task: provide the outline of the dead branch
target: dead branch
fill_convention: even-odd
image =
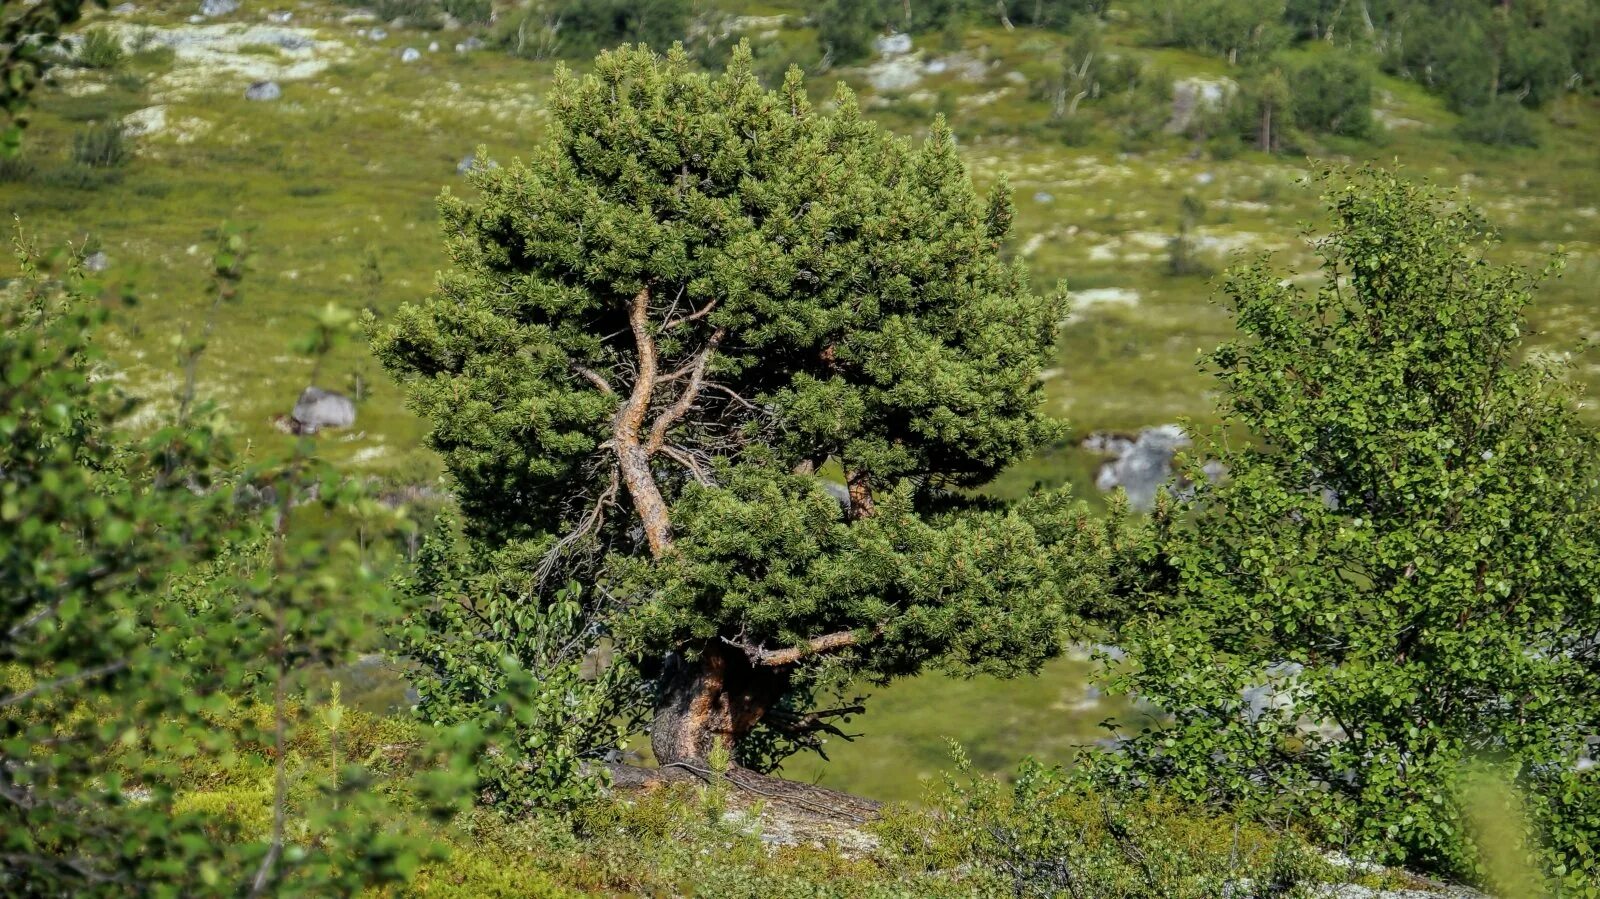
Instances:
[[[659,415],[652,427],[645,448],[646,455],[652,455],[662,447],[667,431],[688,412],[699,395],[704,379],[704,372],[717,348],[727,333],[727,328],[718,328],[709,338],[706,344],[693,360],[688,382],[675,403]]]
[[[792,735],[799,735],[824,732],[849,740],[853,739],[853,735],[847,734],[827,719],[864,713],[865,707],[857,704],[833,709],[814,711],[802,714],[788,713],[778,710],[770,711],[765,719],[767,723],[781,732]]]
[[[781,667],[794,664],[806,658],[858,645],[862,640],[856,631],[846,630],[814,637],[797,646],[778,649],[770,649],[750,643],[742,639],[721,638],[723,642],[743,651],[752,664],[769,667]],[[882,633],[884,625],[880,625],[871,632],[868,639]]]
[[[730,388],[724,385],[712,382],[707,382],[704,386],[718,391],[726,395],[738,404],[751,411],[756,412],[762,411],[758,406],[746,399]]]
[[[597,500],[586,513],[575,528],[561,539],[545,553],[536,571],[535,585],[542,588],[561,557],[574,546],[589,535],[598,532],[604,520],[605,511],[614,501],[619,488],[619,476],[613,470],[608,484]]]
[[[671,322],[664,327],[663,331],[674,329],[704,318],[717,308],[721,298],[712,300],[696,312]]]
[[[715,486],[715,482],[709,473],[692,452],[676,446],[667,445],[661,447],[659,452],[683,466],[697,482],[705,486]]]
[[[615,395],[616,391],[606,379],[597,372],[582,365],[574,363],[571,367],[578,374],[593,384],[602,392],[609,395]]]

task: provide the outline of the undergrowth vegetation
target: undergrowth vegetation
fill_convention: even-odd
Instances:
[[[1600,618],[1600,442],[1582,385],[1600,380],[1592,346],[1599,229],[1596,3],[931,0],[788,2],[383,0],[374,7],[205,12],[161,4],[82,16],[77,0],[0,10],[0,199],[58,252],[21,240],[0,292],[0,895],[1325,897],[1468,883],[1502,896],[1593,896],[1600,887]],[[1100,490],[1100,450],[1178,419],[1177,475],[1146,516]],[[325,428],[300,416],[323,398],[351,412]],[[242,215],[254,231],[196,225]]]

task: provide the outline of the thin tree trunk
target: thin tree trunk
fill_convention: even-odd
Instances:
[[[849,494],[851,502],[850,516],[852,520],[861,520],[872,516],[876,512],[873,498],[869,472],[862,470],[855,470],[848,473],[847,477]]]

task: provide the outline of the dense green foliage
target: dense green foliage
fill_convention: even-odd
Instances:
[[[1231,271],[1225,287],[1242,336],[1208,357],[1221,382],[1226,424],[1254,440],[1213,447],[1230,474],[1192,499],[1193,520],[1172,527],[1161,547],[1172,593],[1126,629],[1126,645],[1138,663],[1123,670],[1117,683],[1172,712],[1174,724],[1131,743],[1128,762],[1189,798],[1220,799],[1293,813],[1336,841],[1471,877],[1476,862],[1459,795],[1468,767],[1485,758],[1507,765],[1527,799],[1549,871],[1576,885],[1596,873],[1597,782],[1577,767],[1600,712],[1600,607],[1594,603],[1600,560],[1593,537],[1599,512],[1595,433],[1577,420],[1571,389],[1542,364],[1516,361],[1533,280],[1518,268],[1489,261],[1490,235],[1472,210],[1391,175],[1370,172],[1330,183],[1328,199],[1337,226],[1315,244],[1324,259],[1322,284],[1308,289],[1289,282],[1263,262]]]
[[[1303,897],[1323,894],[1328,884],[1345,878],[1292,833],[1276,833],[1242,815],[1199,812],[1155,788],[1107,794],[1088,787],[1082,779],[1028,760],[1009,783],[971,774],[971,764],[958,749],[955,773],[928,794],[929,811],[891,815],[880,828],[891,852],[931,870],[980,871],[1019,897],[1104,897],[1108,899],[1198,899],[1205,897]]]
[[[1247,64],[1263,60],[1288,42],[1288,30],[1280,23],[1284,4],[1278,0],[1177,0],[1177,2],[1152,4],[1149,13],[1156,23],[1158,37],[1161,41],[1227,57],[1230,63]]]
[[[8,291],[0,311],[0,347],[7,362],[0,398],[0,429],[5,437],[0,463],[0,578],[3,596],[0,707],[0,885],[10,894],[66,892],[137,880],[159,885],[193,876],[206,848],[193,819],[168,819],[169,784],[140,780],[129,786],[150,792],[149,804],[128,803],[121,778],[108,778],[103,764],[195,739],[178,725],[159,725],[142,740],[122,741],[124,733],[182,713],[201,712],[206,697],[167,689],[173,660],[186,654],[196,628],[181,609],[149,602],[167,574],[216,550],[225,506],[194,499],[187,484],[207,484],[211,437],[207,430],[160,434],[141,446],[122,444],[112,428],[127,406],[94,371],[92,335],[102,316],[66,283],[51,278],[30,255],[23,260],[29,281]],[[102,722],[84,713],[103,710],[109,716]]]
[[[540,589],[529,577],[518,578],[514,557],[470,566],[450,522],[444,521],[426,539],[405,589],[417,606],[395,631],[397,650],[418,663],[412,682],[418,691],[417,711],[422,720],[437,724],[472,726],[484,739],[479,757],[480,797],[491,804],[521,809],[569,811],[596,797],[600,783],[584,775],[587,766],[615,751],[648,707],[648,699],[637,687],[636,674],[622,661],[601,653],[591,624],[592,602],[586,608],[580,587],[573,583],[539,604],[530,601]],[[482,622],[502,622],[499,639],[483,639]]]
[[[1059,494],[1009,509],[974,509],[949,490],[977,485],[1057,431],[1038,411],[1038,371],[1050,349],[1063,300],[1028,293],[1021,270],[997,255],[1012,213],[1003,190],[978,200],[941,122],[919,150],[865,122],[847,90],[829,115],[811,108],[796,72],[777,94],[760,88],[744,49],[717,80],[690,71],[685,56],[628,49],[600,56],[593,77],[560,79],[551,97],[552,134],[530,162],[474,174],[481,200],[443,202],[455,265],[428,302],[406,307],[376,335],[376,353],[404,382],[456,484],[478,564],[521,586],[487,615],[455,619],[448,639],[511,648],[567,577],[593,580],[589,640],[608,632],[664,694],[685,665],[740,694],[722,739],[741,740],[776,707],[793,710],[788,736],[807,746],[824,726],[795,704],[856,674],[884,680],[938,661],[967,670],[1021,673],[1056,653],[1073,613],[1096,596],[1104,535]],[[819,474],[834,465],[848,484],[848,500],[831,496]]]
[[[422,541],[414,570],[387,574],[382,537],[392,520],[346,479],[362,469],[405,481],[401,494],[432,495],[413,418],[323,440],[340,474],[312,458],[312,443],[255,442],[241,471],[216,434],[262,428],[247,393],[223,387],[235,421],[197,406],[194,369],[210,325],[177,338],[186,384],[171,405],[126,407],[113,385],[149,384],[158,362],[115,373],[93,358],[94,343],[143,359],[151,336],[135,328],[103,338],[83,298],[7,325],[22,420],[50,421],[52,391],[90,412],[72,428],[23,441],[0,483],[17,495],[18,556],[3,573],[90,630],[63,629],[0,658],[4,763],[26,780],[28,807],[1,821],[0,891],[347,894],[370,883],[441,896],[566,894],[569,891],[761,895],[1322,894],[1330,871],[1283,823],[1358,856],[1392,858],[1473,879],[1500,896],[1587,889],[1597,805],[1592,775],[1578,770],[1595,719],[1580,555],[1591,475],[1588,435],[1556,381],[1480,336],[1505,320],[1455,296],[1531,290],[1478,260],[1514,258],[1587,200],[1582,177],[1548,179],[1591,124],[1586,97],[1562,97],[1548,117],[1536,105],[1585,89],[1583,6],[1463,8],[1466,26],[1435,35],[1403,4],[1290,2],[1232,65],[1161,49],[1160,7],[1066,19],[1076,5],[1007,2],[854,4],[863,62],[891,28],[917,32],[924,90],[871,88],[873,116],[921,136],[933,108],[950,111],[978,176],[1025,173],[1022,246],[1011,245],[1007,202],[974,195],[943,131],[921,148],[886,138],[845,100],[807,106],[778,75],[826,18],[734,19],[700,5],[650,39],[688,38],[688,60],[720,69],[744,27],[760,43],[722,81],[693,74],[679,54],[657,70],[608,63],[556,95],[556,134],[528,165],[477,173],[464,202],[446,201],[458,258],[436,297],[375,329],[454,467],[468,505]],[[896,811],[878,832],[885,849],[776,849],[712,761],[676,757],[710,785],[618,800],[588,775],[620,757],[653,711],[671,725],[675,694],[728,712],[711,725],[738,762],[767,771],[861,713],[858,692],[925,669],[1010,675],[1034,671],[1087,616],[1134,618],[1124,685],[1176,709],[1175,726],[1134,742],[1127,757],[1083,747],[1096,787],[1027,763],[1011,785],[980,780],[929,794],[930,813]],[[1261,237],[1301,209],[1279,160],[1263,173],[1218,162],[1240,151],[1362,153],[1376,93],[1387,135],[1409,157],[1421,147],[1462,155],[1449,130],[1483,143],[1531,145],[1541,138],[1558,152],[1486,152],[1463,163],[1478,178],[1519,177],[1512,247],[1476,248],[1471,220],[1435,205],[1445,239],[1393,240],[1419,198],[1360,184],[1347,217],[1375,220],[1346,328],[1310,320],[1347,299],[1296,293],[1263,268],[1233,280],[1244,325],[1231,436],[1263,452],[1222,450],[1238,476],[1157,517],[1159,539],[1089,517],[1063,492],[1029,496],[1026,484],[1081,477],[1085,461],[1039,421],[1033,376],[1048,359],[1051,405],[1083,401],[1092,360],[1120,356],[1133,383],[1106,391],[1119,417],[1199,408],[1189,397],[1126,400],[1167,383],[1149,320],[1211,342],[1205,314],[1186,309],[1215,245]],[[24,209],[93,209],[108,197],[157,201],[254,152],[267,158],[275,115],[322,114],[361,141],[366,106],[240,105],[231,121],[163,80],[180,69],[87,34],[29,159],[0,160]],[[1082,722],[1132,705],[1044,677],[1034,718],[985,706],[996,686],[938,678],[910,685],[1011,734],[987,742],[980,764],[1006,767],[1035,728],[1058,760],[1077,748]],[[590,4],[560,19],[500,10],[498,32],[526,56],[581,54],[636,25]],[[433,264],[393,223],[400,190],[374,204],[361,299],[378,314]],[[325,678],[373,676],[352,649],[399,648],[424,725],[345,707]],[[1525,446],[1487,474],[1452,448],[1464,440],[1453,403],[1391,402],[1484,376],[1477,401]],[[1138,311],[1090,309],[1048,350],[1063,304],[1030,295],[1011,259],[1073,272],[1077,289],[1134,284]],[[346,203],[362,179],[295,152],[251,174],[277,192]],[[431,57],[469,96],[506,74],[542,104],[545,67],[482,54]],[[392,30],[488,19],[477,0],[384,0]],[[427,79],[376,61],[365,39],[325,76],[328,86],[370,76],[417,103]],[[126,510],[135,535],[121,549],[141,561],[81,590],[53,573],[100,559]],[[618,451],[621,416],[654,347],[655,386],[642,405],[644,465]],[[477,789],[430,751],[431,724],[478,738]],[[105,244],[115,265],[172,265],[130,216]],[[1224,87],[1222,108],[1176,120],[1172,74]],[[1284,388],[1269,368],[1325,364],[1316,385],[1354,384],[1345,403]],[[1087,252],[1145,215],[1128,281]],[[295,247],[275,289],[351,261],[330,248]],[[144,131],[136,155],[119,122],[160,99],[170,124]],[[320,361],[351,323],[330,307],[304,345]],[[74,292],[77,278],[29,269],[15,297]],[[1029,141],[1053,139],[1131,153],[1115,167]],[[1355,503],[1323,483],[1335,473],[1400,499]],[[249,328],[280,328],[296,305],[250,304]],[[34,363],[48,344],[85,369],[80,383]],[[437,172],[389,154],[390,179],[435,183]],[[231,240],[217,259],[218,301],[242,269]],[[471,796],[479,808],[446,827],[424,815]],[[186,129],[220,121],[234,141],[226,153]],[[1372,67],[1383,64],[1445,94],[1450,108]],[[872,759],[907,783],[910,752]],[[428,165],[460,156],[417,134]],[[889,777],[842,775],[851,789],[880,790]],[[455,849],[455,861],[418,851],[418,836]],[[1576,447],[1571,464],[1545,464],[1549,447]],[[665,527],[635,491],[655,486]],[[74,448],[78,470],[39,449]]]
[[[95,341],[103,320],[74,257],[22,252],[23,278],[0,295],[0,353],[7,361],[0,393],[0,594],[0,891],[9,896],[347,895],[367,884],[405,878],[423,858],[423,847],[395,829],[384,794],[370,789],[373,759],[341,759],[335,744],[324,759],[290,762],[291,743],[300,725],[289,704],[307,670],[343,661],[366,632],[378,603],[368,571],[349,565],[354,546],[300,534],[306,516],[353,502],[351,490],[304,454],[239,476],[205,406],[193,403],[192,370],[203,348],[204,334],[189,335],[179,344],[190,378],[173,424],[140,439],[125,435],[119,424],[134,406],[108,379]],[[264,788],[248,792],[259,816],[221,817],[181,796],[198,770],[216,782],[241,775],[242,757],[273,757]],[[245,261],[240,235],[227,234],[215,258],[215,301],[231,302]],[[445,764],[418,786],[451,809],[465,783]]]
[[[0,7],[0,118],[4,130],[0,132],[0,158],[13,156],[20,146],[29,96],[40,82],[62,40],[62,30],[78,22],[89,4],[82,0],[46,0],[36,3],[7,3]],[[95,0],[94,4],[104,8],[107,4],[102,0]]]
[[[1326,55],[1295,68],[1289,73],[1288,86],[1293,98],[1293,121],[1296,126],[1320,134],[1332,134],[1358,138],[1367,137],[1372,130],[1372,80],[1370,72],[1357,60],[1348,56]]]
[[[657,47],[666,47],[686,39],[691,11],[690,0],[536,0],[515,11],[499,29],[500,42],[517,54],[538,58],[589,58],[600,50],[628,43],[642,43]]]

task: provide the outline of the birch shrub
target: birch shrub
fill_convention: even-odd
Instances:
[[[1382,172],[1364,171],[1351,178],[1329,177],[1326,199],[1335,227],[1313,241],[1324,262],[1320,283],[1302,287],[1262,261],[1230,271],[1224,287],[1240,336],[1209,355],[1222,391],[1225,429],[1250,441],[1219,439],[1208,449],[1228,465],[1228,478],[1201,488],[1162,539],[1170,597],[1126,628],[1125,643],[1135,660],[1114,683],[1172,712],[1172,725],[1134,739],[1122,764],[1191,798],[1228,801],[1301,816],[1333,841],[1358,846],[1387,860],[1475,877],[1478,851],[1461,811],[1460,782],[1471,766],[1484,758],[1507,765],[1526,802],[1547,869],[1560,877],[1594,876],[1600,823],[1600,784],[1578,766],[1600,715],[1600,560],[1595,433],[1578,418],[1573,388],[1551,366],[1524,360],[1527,307],[1538,278],[1493,260],[1493,232],[1461,200]]]

